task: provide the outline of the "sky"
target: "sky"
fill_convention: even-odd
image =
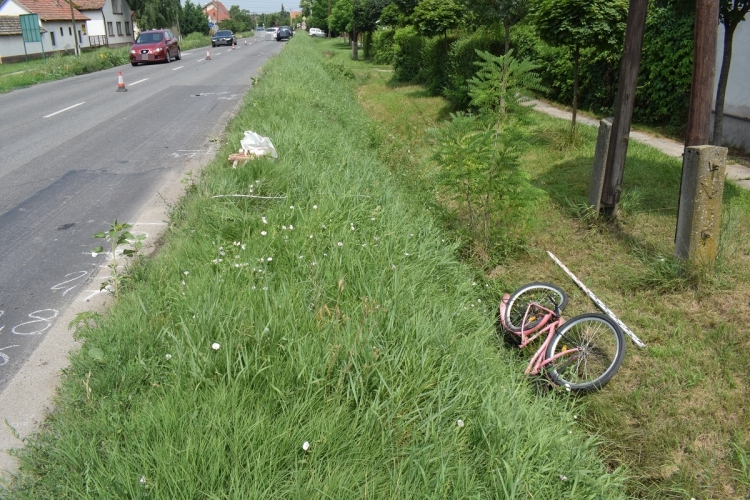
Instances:
[[[299,0],[225,0],[220,0],[228,9],[233,5],[238,5],[241,9],[245,9],[253,13],[267,13],[280,12],[282,3],[286,11],[299,10]],[[200,0],[201,5],[205,5],[209,0]]]

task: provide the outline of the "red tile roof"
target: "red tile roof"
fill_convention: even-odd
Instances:
[[[67,20],[71,19],[70,5],[64,0],[14,0],[20,5],[32,13],[38,14],[40,20],[44,21]],[[91,19],[74,9],[74,19],[78,21],[85,21]]]
[[[101,10],[104,6],[106,0],[73,0],[73,6],[80,11],[85,10]]]
[[[222,22],[220,21],[231,19],[228,9],[218,0],[214,0],[205,5],[203,9],[206,14],[210,17],[216,20],[216,22]]]

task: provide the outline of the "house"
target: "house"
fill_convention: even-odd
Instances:
[[[6,15],[0,15],[0,64],[21,61],[25,60],[20,19],[18,16]],[[35,50],[39,49],[41,55],[41,44],[31,44],[27,49],[31,48]],[[47,30],[40,28],[40,34],[44,35]],[[16,53],[20,51],[20,55]]]
[[[203,11],[208,18],[209,22],[214,24],[214,26],[218,25],[222,21],[232,19],[228,10],[220,1],[216,0],[212,0],[203,7]]]
[[[722,143],[744,149],[745,151],[750,152],[750,87],[747,83],[750,79],[750,53],[747,49],[750,45],[750,19],[738,24],[733,37],[733,52],[725,96]],[[717,37],[718,41],[717,46],[716,65],[714,87],[714,110],[716,91],[722,62],[724,33],[724,25],[719,23]]]
[[[109,47],[123,46],[132,43],[134,39],[134,26],[132,21],[133,17],[131,10],[126,0],[74,0],[73,5],[91,20],[86,23],[90,46],[96,46],[105,45]]]
[[[37,58],[42,57],[42,47],[46,54],[58,52],[74,52],[76,43],[75,37],[77,37],[79,46],[84,48],[89,46],[88,37],[83,37],[86,30],[86,22],[91,20],[75,8],[71,14],[70,5],[63,0],[0,0],[0,17],[17,17],[23,14],[37,14],[42,32],[42,43],[27,43],[25,49],[29,58]],[[4,63],[21,61],[25,60],[24,42],[20,32],[20,22],[17,34],[6,34],[0,37],[0,62]],[[12,23],[5,19],[5,23],[9,30]]]

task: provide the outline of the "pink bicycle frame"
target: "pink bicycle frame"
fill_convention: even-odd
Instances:
[[[551,358],[546,358],[546,351],[555,331],[564,323],[563,317],[558,317],[551,323],[548,322],[556,315],[553,311],[535,303],[530,303],[528,306],[521,324],[525,325],[530,310],[534,307],[543,310],[545,314],[541,321],[534,327],[527,331],[522,328],[520,333],[511,332],[507,327],[505,320],[505,313],[507,309],[507,303],[510,297],[510,294],[505,294],[499,306],[500,319],[503,327],[509,332],[521,337],[520,349],[525,347],[546,332],[547,336],[545,340],[530,360],[524,373],[532,375],[538,374],[544,366],[562,357],[578,352],[578,348],[569,349],[557,354]]]

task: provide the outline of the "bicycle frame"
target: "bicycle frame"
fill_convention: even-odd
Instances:
[[[546,351],[557,329],[564,323],[564,319],[553,311],[541,305],[532,302],[527,307],[523,320],[520,334],[512,333],[521,336],[521,343],[518,349],[522,349],[538,338],[546,333],[546,337],[543,343],[530,360],[524,373],[531,375],[537,375],[547,365],[564,356],[567,356],[579,352],[579,348],[568,349],[549,358],[546,357]],[[523,329],[532,308],[537,310],[544,315],[541,321],[534,327],[528,330]],[[505,322],[505,313],[510,295],[505,293],[499,307],[501,322],[504,328],[510,332]]]

